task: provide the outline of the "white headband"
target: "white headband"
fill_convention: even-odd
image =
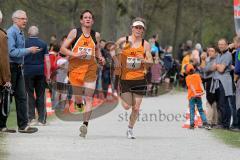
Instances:
[[[141,27],[145,28],[145,26],[143,22],[141,21],[135,21],[132,25],[133,27],[138,26],[143,26]]]

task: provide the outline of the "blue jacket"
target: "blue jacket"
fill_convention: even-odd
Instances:
[[[8,48],[10,60],[10,62],[21,64],[25,63],[23,61],[24,56],[28,55],[30,54],[30,50],[26,49],[25,46],[25,40],[24,33],[14,24],[7,30],[8,42]]]
[[[235,55],[235,74],[239,75],[240,77],[240,48],[238,48]]]
[[[28,48],[32,46],[36,46],[40,48],[42,50],[35,54],[30,54],[24,57],[24,75],[30,76],[39,75],[44,75],[44,58],[45,54],[48,54],[47,45],[45,42],[37,37],[31,37],[27,39],[26,40],[25,44],[26,48]]]

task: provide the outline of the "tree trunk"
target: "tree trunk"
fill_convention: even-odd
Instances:
[[[134,18],[139,17],[143,17],[144,4],[144,0],[122,0],[122,4],[126,9],[126,13],[118,18],[119,21],[118,22],[119,26],[117,35],[119,36],[117,37],[125,36],[129,34],[131,25],[131,22]]]
[[[199,24],[198,22],[199,26],[198,25],[199,29],[198,41],[202,46],[202,37],[203,25],[204,11],[203,0],[200,0],[199,3],[200,3],[199,8],[199,13],[200,11],[199,18]]]
[[[112,41],[116,40],[117,36],[116,31],[117,33],[117,27],[116,23],[117,17],[117,5],[115,1],[116,0],[103,0],[102,3],[103,11],[102,15],[101,28],[101,38],[107,40],[107,41],[111,40]]]
[[[178,42],[178,38],[180,30],[181,22],[182,5],[182,0],[176,0],[177,2],[177,10],[176,15],[175,28],[173,42],[173,51],[174,49],[173,55],[176,59],[177,58]]]
[[[144,0],[130,0],[130,4],[131,2],[130,6],[129,6],[132,11],[131,10],[132,14],[131,12],[131,17],[130,17],[131,19],[137,17],[143,17],[144,4]]]

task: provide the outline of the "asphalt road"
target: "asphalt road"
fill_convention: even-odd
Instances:
[[[20,133],[7,135],[1,143],[4,147],[6,152],[0,155],[0,160],[67,160],[65,159],[74,160],[160,160],[189,160],[198,159],[239,160],[240,154],[240,150],[224,144],[215,138],[211,132],[203,129],[188,130],[181,127],[185,120],[183,115],[186,110],[187,103],[186,98],[186,93],[168,94],[153,98],[144,98],[139,119],[134,130],[135,135],[137,139],[131,140],[126,138],[127,121],[126,116],[130,114],[124,110],[120,105],[110,113],[91,121],[89,125],[87,138],[83,139],[79,137],[79,130],[80,122],[68,122],[57,119],[51,121],[49,126],[39,127],[39,132],[31,135],[21,134]]]

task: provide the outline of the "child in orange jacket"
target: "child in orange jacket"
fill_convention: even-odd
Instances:
[[[206,116],[203,110],[202,105],[202,101],[201,97],[204,93],[203,91],[202,82],[201,78],[199,74],[195,73],[195,70],[192,64],[188,64],[186,67],[186,73],[187,75],[186,80],[186,84],[188,88],[188,97],[190,109],[190,129],[194,129],[194,123],[195,109],[195,105],[196,105],[203,123],[203,127],[207,129],[211,129],[207,122]]]

